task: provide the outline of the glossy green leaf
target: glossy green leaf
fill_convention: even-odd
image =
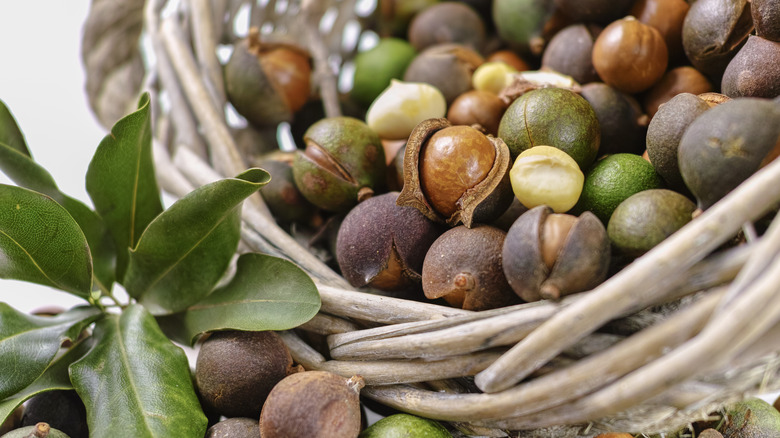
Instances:
[[[92,255],[93,262],[94,286],[99,289],[110,290],[114,278],[116,250],[104,222],[97,214],[84,204],[60,191],[50,173],[31,158],[6,144],[0,143],[0,169],[19,186],[45,194],[53,199],[65,208],[76,221],[84,233]]]
[[[0,400],[15,394],[35,381],[49,366],[65,339],[75,340],[84,328],[102,315],[98,309],[93,307],[77,307],[54,317],[42,317],[29,315],[16,310],[5,303],[0,303],[0,371]]]
[[[126,268],[128,257],[128,249],[135,246],[145,228],[163,209],[160,194],[155,175],[152,152],[152,131],[149,96],[146,92],[140,99],[138,110],[119,120],[113,127],[110,133],[100,143],[88,167],[86,178],[87,191],[98,213],[106,223],[115,243],[117,251],[117,279],[122,279]]]
[[[9,146],[15,150],[25,155],[30,156],[30,153],[27,147],[25,139],[15,119],[6,104],[0,99],[0,143],[3,143]]]
[[[91,289],[92,271],[91,254],[84,234],[71,215],[60,205],[51,198],[40,193],[16,186],[0,185],[0,267],[0,278],[15,279],[37,283],[61,289],[82,297],[88,297]]]
[[[55,359],[37,379],[31,384],[19,392],[4,400],[0,401],[0,424],[19,406],[27,400],[34,396],[47,391],[58,390],[72,390],[73,387],[70,381],[69,372],[69,365],[83,356],[88,350],[91,344],[88,338],[76,344],[63,354]]]
[[[238,260],[236,274],[228,284],[216,290],[202,301],[192,306],[176,317],[182,326],[181,333],[187,342],[193,343],[198,335],[206,332],[229,329],[249,331],[274,330],[285,330],[293,328],[310,320],[320,309],[321,301],[316,286],[309,276],[296,265],[286,260],[266,255],[254,253],[242,254]]]
[[[122,436],[138,438],[147,437],[193,437],[202,438],[205,434],[207,421],[202,411],[193,386],[187,359],[183,350],[172,343],[160,330],[153,317],[141,305],[133,305],[124,310],[120,315],[110,315],[96,323],[93,334],[95,345],[84,357],[70,366],[71,381],[86,406],[90,436],[98,438]]]
[[[240,236],[241,202],[269,181],[270,175],[262,169],[249,169],[236,177],[221,180],[198,188],[173,204],[153,221],[144,232],[135,249],[131,251],[129,264],[125,281],[125,287],[129,294],[143,304],[156,316],[182,311],[207,296],[224,274],[237,247]]]

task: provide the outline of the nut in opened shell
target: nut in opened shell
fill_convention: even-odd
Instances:
[[[565,295],[588,290],[598,285],[606,278],[611,254],[610,243],[604,226],[598,218],[590,212],[586,212],[578,217],[562,214],[555,214],[549,206],[538,206],[521,215],[508,231],[502,253],[503,268],[508,282],[517,295],[526,301],[537,301],[541,299],[557,299]]]

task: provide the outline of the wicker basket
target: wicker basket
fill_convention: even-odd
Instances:
[[[538,302],[477,313],[355,291],[340,276],[275,224],[258,195],[245,205],[241,248],[286,257],[296,262],[316,280],[322,297],[322,311],[301,329],[328,337],[329,359],[293,331],[283,333],[296,361],[306,368],[327,370],[346,376],[361,374],[366,380],[363,396],[400,410],[448,422],[466,435],[497,436],[561,436],[592,435],[607,431],[650,433],[672,430],[707,417],[728,402],[780,388],[780,256],[780,224],[778,218],[759,239],[750,224],[768,213],[780,200],[780,160],[775,160],[690,224],[594,290],[555,302]],[[339,114],[337,72],[354,55],[360,31],[371,27],[371,11],[355,0],[325,1],[168,0],[94,0],[85,28],[83,51],[92,108],[107,128],[132,107],[141,88],[151,91],[156,126],[155,151],[160,183],[172,196],[181,196],[200,185],[245,170],[253,152],[239,145],[234,122],[227,122],[219,56],[220,46],[233,44],[249,26],[257,26],[271,39],[291,40],[310,49],[315,63],[316,93],[322,96],[327,116]],[[747,244],[715,252],[742,230]],[[484,394],[475,389],[474,381],[496,390]]]

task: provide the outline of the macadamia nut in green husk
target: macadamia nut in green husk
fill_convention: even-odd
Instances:
[[[513,102],[503,115],[499,126],[498,135],[507,145],[513,158],[525,150],[538,145],[547,145],[561,149],[576,160],[582,170],[587,169],[595,159],[599,149],[601,132],[596,114],[591,106],[584,98],[569,90],[551,87],[537,89],[524,94]]]
[[[309,202],[328,211],[345,212],[361,201],[370,197],[385,182],[387,167],[384,151],[379,136],[363,122],[351,117],[332,117],[320,120],[311,126],[304,135],[305,149],[297,153],[293,163],[293,176],[298,189]]]
[[[443,227],[431,221],[415,208],[396,205],[397,192],[390,192],[367,200],[352,209],[343,220],[339,229],[336,246],[336,256],[343,275],[354,287],[370,286],[382,290],[396,290],[419,284],[423,261],[426,252],[435,239],[444,231]]]

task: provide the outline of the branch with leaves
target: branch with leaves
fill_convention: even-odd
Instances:
[[[321,300],[315,284],[305,272],[289,261],[257,253],[241,254],[231,271],[241,235],[242,202],[270,180],[269,173],[256,167],[198,188],[164,209],[154,171],[149,95],[143,94],[135,111],[118,121],[97,148],[86,175],[87,190],[95,209],[61,192],[49,172],[34,161],[22,133],[10,110],[0,101],[0,169],[17,185],[0,185],[0,277],[41,284],[84,299],[84,303],[53,317],[24,314],[3,302],[0,306],[0,424],[28,399],[49,390],[75,390],[85,406],[91,437],[122,436],[147,437],[158,436],[203,437],[207,422],[193,386],[186,354],[172,341],[192,345],[202,334],[218,330],[287,330],[307,322],[320,310]],[[113,291],[122,286],[130,298],[123,303]]]

